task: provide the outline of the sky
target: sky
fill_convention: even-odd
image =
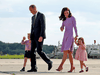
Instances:
[[[46,19],[46,39],[44,40],[44,44],[51,45],[58,45],[58,42],[59,40],[62,45],[63,35],[64,37],[64,30],[62,33],[60,30],[61,24],[62,26],[62,21],[59,20],[59,17],[61,13],[62,8],[64,7],[68,7],[70,10],[73,16],[75,17],[76,21],[77,28],[79,37],[83,37],[86,45],[89,44],[93,44],[95,39],[97,42],[97,44],[100,44],[100,0],[0,0],[0,41],[8,43],[16,43],[16,42],[20,43],[24,35],[27,39],[27,33],[30,33],[31,29],[31,17],[34,16],[30,13],[29,8],[29,7],[31,4],[35,4],[37,8],[37,10],[45,15]],[[73,28],[74,36],[75,38],[75,33]]]

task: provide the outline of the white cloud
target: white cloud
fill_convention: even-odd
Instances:
[[[93,42],[93,40],[97,40],[97,43],[100,43],[100,39],[99,41],[100,35],[99,37],[100,31],[100,22],[98,18],[100,17],[100,14],[94,14],[89,12],[85,12],[77,11],[78,12],[74,12],[73,15],[75,16],[77,24],[78,32],[79,37],[84,37],[86,44],[92,44]],[[74,35],[75,35],[75,34],[74,33]]]
[[[100,6],[100,2],[99,0],[93,1],[95,0],[87,0],[89,1],[83,0],[69,0],[63,0],[63,2],[60,0],[28,0],[30,1],[24,0],[4,0],[0,1],[0,13],[2,17],[3,18],[0,18],[0,37],[1,41],[10,42],[20,42],[23,36],[27,36],[27,33],[30,32],[31,22],[30,16],[32,16],[29,11],[28,8],[29,5],[31,4],[35,4],[37,7],[39,11],[44,13],[46,17],[46,33],[47,37],[44,42],[44,44],[52,44],[57,45],[59,40],[62,42],[63,38],[63,34],[65,33],[60,31],[60,26],[62,25],[62,21],[59,20],[59,16],[61,12],[61,9],[66,6],[70,8],[73,15],[76,19],[78,31],[79,36],[81,36],[85,38],[86,44],[91,44],[94,39],[95,39],[100,43],[99,39],[100,31],[100,20],[99,22],[100,13],[99,15],[100,10],[98,10]],[[11,13],[8,19],[7,15],[8,16],[9,15],[8,12]],[[2,14],[5,13],[7,14]],[[21,16],[23,15],[24,17]],[[84,5],[85,3],[85,7]],[[16,18],[15,16],[16,14]]]
[[[0,18],[0,22],[2,22],[0,25],[0,31],[3,31],[1,32],[0,33],[0,35],[2,35],[0,38],[2,41],[9,42],[20,42],[20,41],[24,35],[25,36],[27,37],[27,33],[29,33],[31,28],[31,23],[30,25],[31,21],[30,23],[30,18],[23,18],[19,17],[21,18]]]
[[[2,35],[0,38],[2,40],[6,42],[20,42],[20,41],[24,35],[25,36],[27,37],[27,33],[31,32],[30,31],[31,25],[31,19],[29,16],[28,18],[26,17],[27,18],[22,17],[16,18],[16,17],[14,18],[0,18],[0,30],[3,32],[0,32],[0,35]],[[93,22],[86,20],[89,18],[87,17],[85,16],[87,15],[79,15],[84,12],[79,12],[77,13],[73,13],[74,17],[75,16],[77,23],[78,32],[79,36],[84,37],[84,38],[86,42],[86,44],[88,44],[92,43],[93,39],[98,39],[99,37],[94,38],[96,37],[95,36],[100,34],[99,31],[100,33],[100,25],[99,27],[100,23],[99,21],[94,21],[96,20],[92,21]],[[62,21],[60,21],[58,17],[59,17],[60,13],[52,12],[44,12],[44,13],[46,17],[46,37],[47,37],[44,42],[44,44],[48,44],[51,45],[49,44],[57,45],[58,43],[59,40],[62,43],[64,32],[61,32],[60,29],[61,24],[62,26]],[[88,17],[90,18],[91,16]]]

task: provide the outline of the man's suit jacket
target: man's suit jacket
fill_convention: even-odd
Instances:
[[[38,12],[36,17],[34,26],[33,27],[34,20],[34,16],[32,16],[32,20],[31,31],[31,35],[30,36],[31,40],[35,40],[33,39],[38,40],[40,36],[43,37],[44,40],[46,38],[45,31],[45,18],[44,14],[43,14],[39,12]]]

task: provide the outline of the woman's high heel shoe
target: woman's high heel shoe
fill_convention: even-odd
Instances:
[[[75,67],[73,67],[69,72],[68,70],[69,73],[73,71],[73,69],[75,73]]]
[[[62,73],[63,68],[62,67],[57,69],[55,70],[57,71],[61,71]]]

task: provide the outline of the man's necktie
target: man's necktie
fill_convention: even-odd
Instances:
[[[34,17],[33,26],[34,28],[35,23],[36,15],[32,16]]]

